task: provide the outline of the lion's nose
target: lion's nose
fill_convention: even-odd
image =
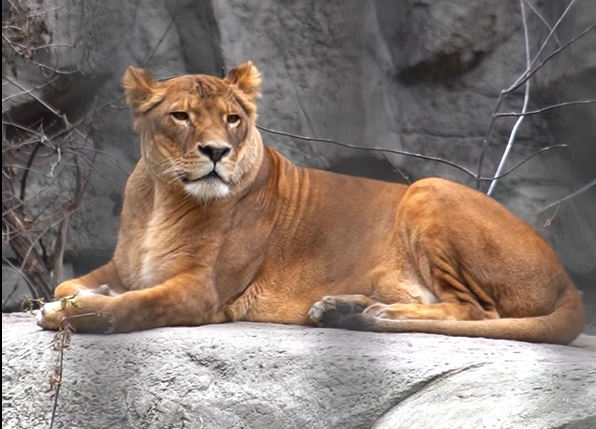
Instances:
[[[199,152],[200,152],[208,157],[215,163],[217,162],[227,155],[230,151],[230,147],[222,146],[207,145],[198,147]]]

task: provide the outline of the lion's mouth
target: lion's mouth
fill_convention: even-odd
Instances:
[[[178,176],[182,183],[187,184],[191,183],[195,183],[212,179],[221,180],[219,181],[225,182],[221,176],[214,170],[213,170],[207,174],[202,176],[195,179],[191,178],[191,176],[187,173],[183,173],[178,175]]]

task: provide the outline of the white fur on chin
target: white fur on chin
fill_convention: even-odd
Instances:
[[[216,179],[208,179],[192,183],[187,183],[184,187],[185,192],[201,201],[205,201],[224,198],[229,195],[230,191],[229,185]]]

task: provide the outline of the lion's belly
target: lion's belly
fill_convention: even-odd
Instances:
[[[260,322],[279,322],[297,324],[310,324],[308,314],[311,307],[325,296],[340,295],[365,295],[384,303],[420,303],[425,304],[437,302],[437,298],[415,275],[404,272],[395,261],[383,261],[377,265],[373,263],[369,266],[359,266],[355,271],[342,269],[335,272],[316,272],[317,261],[311,261],[304,270],[300,265],[291,267],[285,266],[260,277],[230,306],[233,319]]]

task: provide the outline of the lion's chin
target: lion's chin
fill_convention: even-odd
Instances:
[[[185,192],[201,201],[206,201],[224,198],[230,194],[230,186],[217,178],[207,178],[201,180],[185,184],[184,187]]]

